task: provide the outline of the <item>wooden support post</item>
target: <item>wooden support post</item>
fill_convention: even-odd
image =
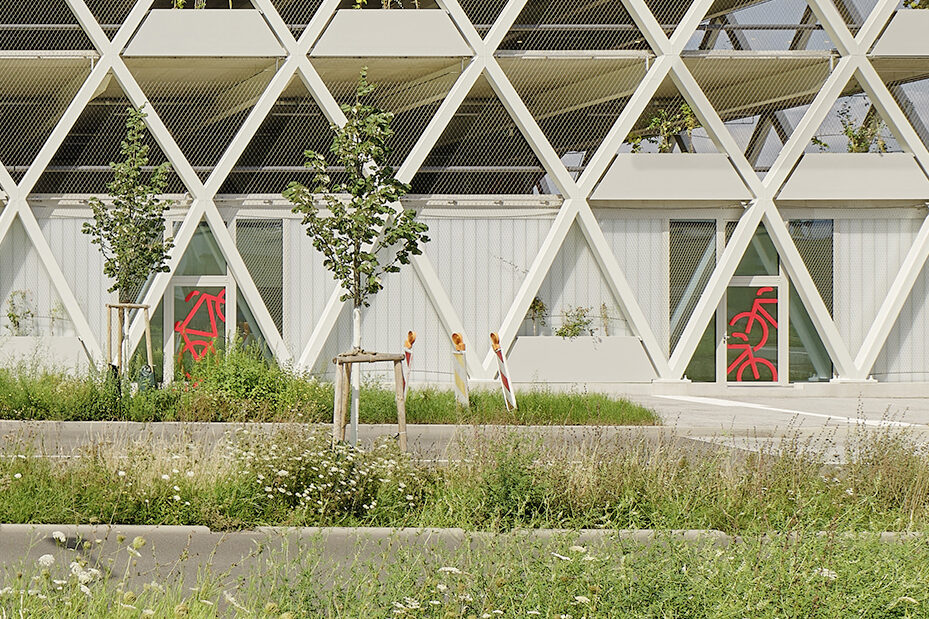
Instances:
[[[112,329],[112,307],[109,305],[107,305],[107,335],[108,339],[107,346],[107,366],[112,365],[113,358],[112,349],[113,338]]]
[[[118,322],[118,336],[117,340],[118,346],[118,351],[117,355],[118,361],[117,365],[119,377],[123,375],[123,339],[124,317],[124,309],[120,307],[117,314]]]
[[[406,452],[407,448],[406,414],[405,403],[406,398],[402,364],[402,361],[394,361],[395,386],[398,421],[398,440],[401,451]]]
[[[342,364],[336,364],[336,374],[334,386],[333,401],[333,419],[332,440],[334,446],[340,439],[341,425],[342,381],[344,380],[343,373],[344,369]]]
[[[343,370],[342,401],[340,408],[341,419],[340,420],[340,440],[345,441],[345,431],[348,420],[348,415],[350,403],[351,389],[351,385],[352,363],[342,363]]]
[[[143,308],[145,324],[145,329],[147,360],[149,366],[154,373],[153,351],[152,338],[151,333],[149,308],[147,306]]]

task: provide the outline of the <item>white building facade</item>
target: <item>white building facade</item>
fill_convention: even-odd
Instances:
[[[170,273],[155,275],[138,297],[151,306],[159,366],[170,377],[184,357],[232,335],[261,342],[281,363],[324,377],[334,354],[350,347],[350,310],[282,193],[289,181],[312,181],[302,166],[306,149],[326,152],[362,66],[377,85],[372,101],[395,114],[392,165],[413,190],[402,203],[429,225],[431,241],[402,273],[390,276],[364,316],[363,345],[370,350],[398,350],[408,329],[418,331],[412,380],[433,383],[452,382],[451,333],[463,334],[471,379],[492,381],[496,371],[488,334],[499,333],[517,383],[618,383],[639,390],[728,390],[748,383],[782,387],[853,384],[855,389],[925,389],[929,383],[929,177],[929,12],[889,0],[414,0],[355,9],[349,0],[208,0],[173,9],[174,0],[51,0],[41,3],[5,3],[0,15],[0,352],[27,337],[41,350],[77,340],[97,364],[105,363],[107,281],[98,250],[80,230],[89,217],[88,196],[105,196],[129,106],[146,111],[152,164],[171,162],[169,232],[174,238]],[[145,330],[139,315],[128,328],[131,349],[138,350]]]

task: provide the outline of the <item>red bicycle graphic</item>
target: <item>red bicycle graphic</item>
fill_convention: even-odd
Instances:
[[[751,368],[754,379],[758,381],[761,377],[759,365],[767,367],[770,371],[772,376],[772,381],[777,381],[777,369],[771,361],[754,354],[767,344],[769,336],[769,324],[777,330],[778,326],[776,319],[768,312],[765,306],[771,305],[775,307],[778,301],[776,297],[763,297],[768,293],[775,292],[773,287],[763,287],[758,289],[750,311],[738,313],[730,320],[729,325],[733,326],[745,319],[745,325],[742,331],[733,332],[730,337],[742,341],[727,344],[728,350],[738,350],[742,351],[727,368],[727,376],[736,370],[736,381],[743,382],[743,374],[746,368]],[[756,324],[761,326],[761,336],[757,343],[752,345],[749,340],[752,329]]]
[[[199,296],[195,303],[184,320],[176,322],[174,329],[183,338],[183,344],[178,353],[178,363],[183,366],[183,355],[189,352],[194,361],[199,361],[211,352],[215,353],[215,342],[222,333],[219,324],[225,324],[225,316],[222,309],[225,304],[225,288],[215,295],[193,290],[183,299],[188,304],[194,297]],[[210,330],[193,329],[188,326],[205,306],[208,315]],[[185,375],[190,378],[190,374],[185,370]]]

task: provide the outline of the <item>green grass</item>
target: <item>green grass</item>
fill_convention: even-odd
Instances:
[[[668,538],[648,546],[615,542],[589,547],[570,546],[570,536],[549,542],[511,538],[427,553],[418,548],[400,546],[339,565],[330,560],[312,542],[268,558],[267,563],[237,579],[204,571],[197,584],[171,580],[139,586],[138,581],[104,574],[81,591],[76,577],[63,564],[41,569],[31,565],[0,579],[0,616],[49,618],[108,617],[261,617],[281,619],[320,617],[426,617],[430,618],[527,617],[751,617],[756,618],[929,617],[929,548],[923,539],[881,544],[874,536],[847,538],[829,534],[756,538],[721,548],[708,543],[688,544]]]
[[[0,368],[0,419],[174,421],[269,421],[332,422],[333,384],[303,376],[266,360],[256,350],[233,348],[199,363],[195,372],[196,383],[178,382],[164,388],[131,395],[129,385],[118,386],[104,375],[72,376],[45,372],[29,367]],[[474,391],[469,409],[458,407],[452,391],[414,387],[409,394],[407,417],[409,423],[550,424],[647,425],[660,423],[654,412],[624,399],[593,393],[562,393],[540,390],[519,393],[519,411],[507,412],[499,390]],[[396,407],[393,390],[376,385],[367,385],[362,389],[361,418],[364,423],[396,423]]]
[[[22,455],[0,459],[0,523],[94,523],[206,525],[214,529],[242,529],[261,525],[314,526],[458,527],[470,530],[503,531],[519,528],[716,529],[735,535],[797,530],[877,531],[929,529],[929,455],[905,434],[864,432],[850,443],[845,466],[826,465],[816,446],[785,441],[777,451],[734,457],[725,452],[698,451],[668,439],[641,439],[612,435],[578,444],[539,444],[509,435],[489,436],[462,446],[461,457],[439,468],[398,453],[392,440],[363,452],[343,445],[333,448],[326,434],[284,424],[272,432],[240,429],[210,451],[192,449],[187,436],[170,443],[149,437],[131,445],[100,444],[71,460],[37,458],[24,446],[7,446],[4,453]]]

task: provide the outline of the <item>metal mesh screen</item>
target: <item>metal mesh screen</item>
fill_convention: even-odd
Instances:
[[[848,26],[852,34],[856,34],[864,23],[876,5],[878,0],[834,0],[836,7]]]
[[[670,351],[674,350],[695,308],[716,265],[716,221],[676,221],[672,220],[669,224],[669,327]]]
[[[882,148],[888,152],[900,152],[902,149],[870,100],[857,81],[853,78],[843,92],[819,127],[813,140],[806,148],[804,152],[879,152]]]
[[[598,60],[530,55],[518,57],[505,57],[500,59],[501,66],[555,150],[572,173],[580,172],[587,163],[588,155],[595,151],[618,118],[628,100],[646,72],[646,58],[604,58]]]
[[[26,2],[16,1],[4,3],[0,18],[0,50],[93,50],[93,46],[64,0],[46,0],[42,2]]]
[[[459,0],[460,4],[470,20],[482,37],[486,35],[498,17],[503,8],[506,4],[508,0]]]
[[[666,34],[670,37],[679,24],[692,3],[688,0],[644,0],[646,4]]]
[[[892,95],[901,108],[904,114],[924,144],[929,147],[929,69],[924,62],[907,63],[905,68],[894,70],[882,67],[881,61],[876,59],[875,64]]]
[[[646,153],[665,152],[676,152],[717,153],[718,149],[705,130],[699,126],[699,121],[684,97],[680,93],[670,77],[666,77],[641,115],[621,147],[619,152],[642,152]],[[687,131],[687,126],[694,127],[691,131]]]
[[[297,181],[309,186],[313,183],[312,173],[304,167],[306,149],[328,155],[332,140],[332,132],[328,120],[299,77],[295,78],[274,105],[220,189],[222,194],[281,194],[291,181]],[[335,168],[330,168],[330,174],[337,182],[340,174]]]
[[[510,50],[580,50],[649,49],[642,35],[621,2],[597,3],[581,3],[570,0],[530,0],[525,6],[502,42],[499,49]]]
[[[201,179],[206,179],[258,100],[277,70],[277,61],[265,59],[225,58],[197,58],[173,59],[152,58],[148,59],[132,59],[126,62],[156,111]]]
[[[806,0],[756,0],[733,3],[717,3],[686,45],[685,50],[832,50],[834,46]]]
[[[834,278],[833,253],[833,221],[827,219],[811,220],[792,220],[788,222],[788,229],[800,255],[816,286],[830,314],[833,312],[833,282]]]
[[[0,113],[0,146],[0,160],[18,183],[21,179],[90,72],[93,60],[89,58],[0,58]]]
[[[283,332],[283,227],[281,219],[236,219],[236,246],[279,332]]]
[[[107,185],[114,177],[109,163],[120,160],[120,145],[125,136],[127,109],[133,107],[113,80],[100,96],[91,101],[81,114],[36,184],[33,193],[40,194],[79,193],[106,193]],[[145,143],[149,146],[149,170],[168,160],[150,133],[146,137]],[[187,190],[174,172],[169,175],[167,193],[182,193]]]
[[[136,0],[85,0],[85,2],[99,24],[108,37],[112,39],[125,19],[136,4]]]
[[[832,65],[829,54],[823,55],[816,54],[812,56],[770,58],[743,58],[731,57],[687,58],[685,62],[696,80],[727,127],[731,135],[760,175],[764,174],[792,133],[797,123],[793,120],[797,111],[812,101],[831,72]]]
[[[441,58],[429,59],[367,59],[363,60],[323,59],[314,59],[314,63],[333,96],[341,106],[350,105],[354,102],[357,82],[361,70],[366,64],[368,81],[377,86],[366,102],[394,114],[391,126],[394,133],[390,141],[391,152],[388,163],[395,168],[401,165],[432,118],[443,100],[461,73],[463,63]]]
[[[548,183],[542,183],[546,172],[516,125],[483,76],[474,85],[412,182],[413,193],[458,194],[476,193],[489,194],[551,193],[556,190]]]
[[[271,0],[278,13],[291,30],[295,37],[299,38],[306,27],[321,4],[321,0]]]

